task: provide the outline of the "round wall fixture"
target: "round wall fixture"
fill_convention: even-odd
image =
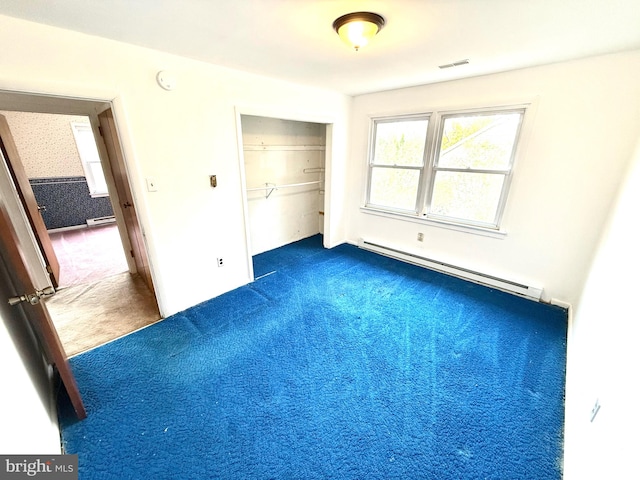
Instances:
[[[176,79],[174,75],[169,72],[165,71],[159,71],[156,77],[158,84],[164,89],[169,91],[176,88]]]

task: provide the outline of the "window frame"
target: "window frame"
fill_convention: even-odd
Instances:
[[[429,132],[432,128],[431,113],[420,113],[416,114],[398,115],[387,117],[381,117],[373,119],[372,127],[370,131],[370,142],[368,166],[367,188],[366,207],[402,214],[412,212],[417,215],[419,214],[419,208],[418,199],[424,195],[424,189],[425,185],[424,178],[425,167],[428,161],[427,153],[428,154],[427,143],[429,136]],[[375,164],[375,149],[377,129],[377,124],[382,123],[392,123],[400,121],[422,120],[428,121],[421,166]],[[397,169],[419,171],[418,184],[416,194],[416,201],[412,210],[403,209],[374,204],[370,203],[370,197],[373,172],[374,168],[393,169]]]
[[[70,123],[76,146],[88,186],[91,198],[109,197],[108,187],[97,145],[95,141],[95,135],[92,127],[90,123],[75,121],[70,122]],[[79,138],[85,132],[89,132],[95,144],[97,157],[90,159],[88,154],[83,147],[83,141]],[[98,190],[95,175],[90,165],[97,164],[102,172],[103,179],[105,186],[105,191]]]
[[[516,161],[522,148],[524,124],[530,104],[526,103],[519,104],[450,110],[442,109],[419,113],[370,117],[370,130],[367,169],[367,178],[363,210],[387,216],[399,217],[421,221],[465,231],[469,229],[493,233],[502,233],[501,226],[506,207]],[[428,119],[423,162],[421,169],[414,211],[399,209],[371,203],[372,175],[373,169],[381,166],[375,164],[375,143],[378,124],[400,121],[415,118],[423,118]],[[516,113],[521,115],[515,132],[513,145],[507,169],[487,169],[442,167],[438,165],[443,132],[446,119],[459,117]],[[496,207],[496,212],[492,223],[488,223],[436,214],[430,212],[434,191],[436,174],[440,171],[450,171],[473,174],[480,173],[504,176],[501,192]],[[396,165],[386,165],[385,168],[396,168]]]

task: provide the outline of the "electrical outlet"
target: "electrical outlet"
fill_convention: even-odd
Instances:
[[[597,398],[591,412],[590,417],[590,421],[593,422],[600,408],[599,400]]]
[[[417,234],[417,239],[419,242],[423,242],[424,238],[424,234],[421,232]]]
[[[217,263],[218,267],[220,267],[224,266],[224,263],[223,258],[219,257],[218,259],[217,257]]]

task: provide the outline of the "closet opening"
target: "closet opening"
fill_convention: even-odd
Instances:
[[[248,115],[240,115],[244,174],[249,253],[251,258],[261,253],[307,238],[324,235],[325,197],[325,171],[327,140],[327,124]],[[266,272],[253,271],[253,277],[257,278]]]

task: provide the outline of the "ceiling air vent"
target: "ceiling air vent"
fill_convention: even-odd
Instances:
[[[469,59],[463,59],[465,60],[461,60],[448,64],[439,65],[439,68],[442,69],[450,68],[465,65],[469,63]]]

